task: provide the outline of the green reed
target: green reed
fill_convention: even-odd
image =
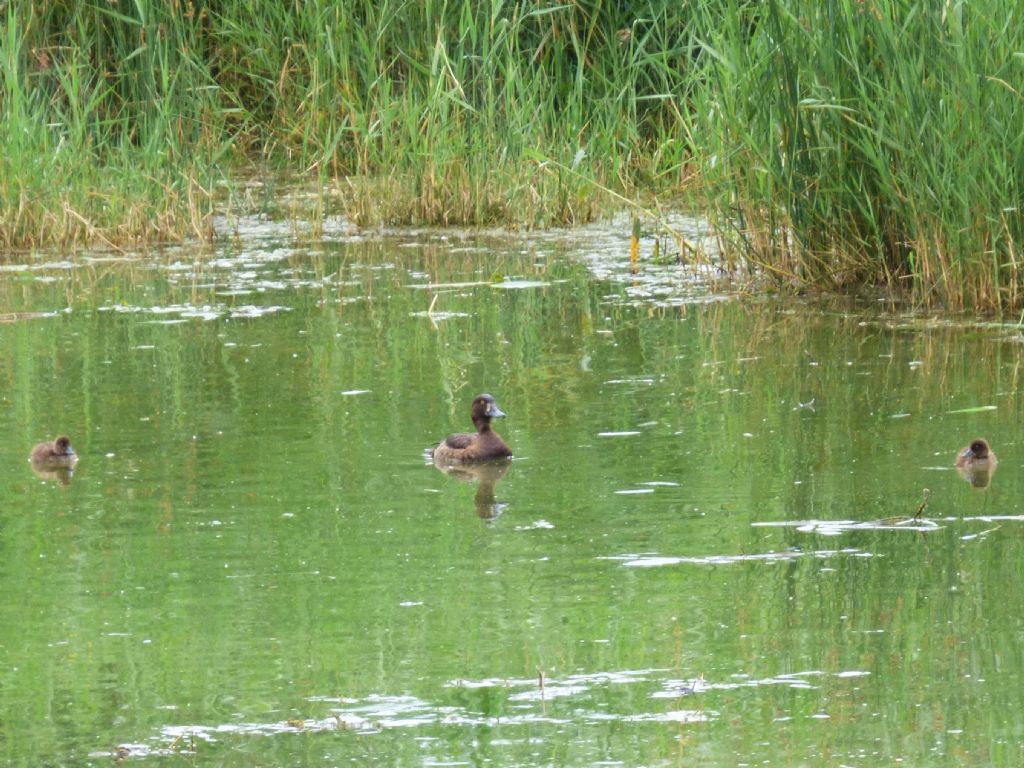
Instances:
[[[157,4],[11,0],[4,13],[0,131],[0,243],[8,248],[53,243],[146,241],[208,234],[213,210],[247,208],[253,201],[218,180],[236,175],[299,174],[316,188],[311,215],[340,211],[356,224],[407,223],[539,226],[586,221],[613,205],[698,187],[726,244],[726,256],[796,285],[845,290],[883,284],[928,303],[994,308],[1021,307],[1019,178],[1024,138],[1019,70],[1024,41],[1017,9],[997,0],[971,4],[894,0],[773,0],[764,3],[574,0],[564,3],[455,0],[268,3],[245,0]]]
[[[640,185],[668,186],[678,180],[686,153],[675,126],[686,79],[678,64],[681,19],[668,0],[653,0],[627,13],[600,0],[567,3],[450,1],[258,3],[252,0],[219,3],[113,4],[96,2],[40,4],[15,0],[7,8],[3,61],[5,109],[0,144],[6,163],[0,183],[0,239],[8,245],[180,236],[206,227],[216,177],[256,166],[260,172],[299,171],[340,199],[344,210],[356,223],[405,222],[538,225],[588,220],[601,204],[601,188],[632,195]]]
[[[700,163],[715,201],[716,217],[733,251],[785,281],[827,289],[887,285],[927,303],[984,308],[1020,308],[1022,301],[1019,250],[1022,234],[1020,169],[1024,151],[1024,108],[1020,88],[1024,34],[1018,7],[994,0],[975,4],[856,0],[773,2],[733,7],[715,17],[705,8],[708,87],[695,92],[695,108],[687,114],[693,134],[702,136]]]
[[[182,36],[188,28],[165,25],[165,17],[126,15],[109,4],[11,2],[5,9],[1,62],[3,85],[0,124],[0,245],[11,248],[98,241],[113,244],[128,241],[150,241],[200,234],[207,228],[211,210],[211,162],[220,149],[220,131],[208,90],[211,85],[192,40]]]
[[[242,99],[254,107],[245,115],[270,157],[284,152],[324,182],[336,182],[349,214],[356,222],[510,223],[528,226],[588,220],[600,203],[600,186],[632,191],[640,178],[671,174],[681,156],[669,107],[685,81],[672,64],[670,37],[681,22],[663,23],[669,2],[648,2],[640,18],[594,0],[554,6],[543,2],[486,3],[462,2],[356,2],[342,5],[325,1],[304,3],[298,11],[248,2],[233,3],[218,21],[218,30],[238,45],[217,44],[217,50],[235,55],[219,62],[219,83],[233,94],[265,93],[272,83],[270,98]],[[261,13],[262,25],[249,23],[255,13]]]

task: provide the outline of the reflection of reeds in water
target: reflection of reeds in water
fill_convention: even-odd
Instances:
[[[849,383],[851,376],[870,375],[878,385],[874,388],[883,399],[869,405],[884,409],[887,400],[895,407],[922,413],[946,412],[965,406],[996,404],[1019,388],[1024,360],[1024,344],[1008,344],[1000,331],[968,322],[940,321],[912,315],[870,314],[839,299],[834,305],[820,304],[807,311],[784,304],[745,308],[721,303],[704,307],[699,315],[700,337],[705,364],[697,374],[710,393],[725,378],[741,380],[749,367],[772,366],[771,384],[777,395],[796,405],[796,397],[805,402],[829,389]]]
[[[427,245],[417,266],[427,274],[423,283],[431,288],[410,293],[416,304],[408,311],[421,314],[431,306],[436,313],[456,313],[461,316],[445,316],[433,323],[428,316],[417,328],[421,344],[434,348],[448,411],[454,417],[465,408],[465,390],[473,380],[478,388],[506,391],[509,382],[518,379],[528,370],[530,377],[548,380],[561,391],[566,407],[577,400],[579,361],[577,355],[555,355],[555,349],[567,332],[590,336],[599,287],[592,284],[584,267],[533,258],[503,255],[498,243],[482,242],[462,253],[448,245]],[[559,280],[561,286],[558,291],[541,288],[506,289],[493,282],[504,275],[545,283]],[[467,275],[477,275],[478,285],[451,285],[465,282]],[[487,260],[480,260],[483,248],[489,253]],[[574,292],[574,300],[566,300]]]
[[[1010,439],[1003,428],[1007,414],[1015,412],[1024,346],[1005,342],[1000,332],[978,325],[864,311],[849,302],[819,303],[812,312],[787,302],[746,305],[718,303],[691,313],[690,353],[681,357],[667,383],[682,395],[680,406],[696,414],[687,441],[700,446],[701,467],[728,477],[741,506],[762,510],[754,519],[843,519],[866,522],[892,515],[913,516],[923,484],[938,492],[928,515],[942,517],[966,502],[954,473],[954,453],[966,440],[981,432],[1002,442]],[[964,478],[979,488],[1000,483],[983,473]],[[813,399],[814,409],[800,407]]]

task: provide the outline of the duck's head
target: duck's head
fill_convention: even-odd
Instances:
[[[71,446],[69,437],[64,435],[55,438],[53,445],[55,454],[63,456],[74,456],[75,453]]]
[[[472,406],[472,418],[475,424],[480,421],[488,422],[493,418],[502,418],[506,415],[498,406],[494,398],[488,394],[480,394],[474,400]]]
[[[971,442],[969,446],[962,452],[961,456],[967,460],[983,460],[989,457],[991,450],[989,445],[985,439],[981,438],[977,438]]]

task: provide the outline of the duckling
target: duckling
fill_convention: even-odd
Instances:
[[[979,438],[972,442],[958,453],[955,466],[960,476],[977,488],[987,488],[991,482],[991,478],[997,467],[997,458],[985,439]]]
[[[32,450],[30,457],[30,462],[35,465],[64,466],[73,465],[77,460],[77,456],[71,446],[68,436],[63,435],[50,442],[38,443]]]
[[[980,469],[984,468],[993,469],[997,463],[997,458],[985,439],[977,438],[958,453],[955,464],[956,468],[967,469]]]

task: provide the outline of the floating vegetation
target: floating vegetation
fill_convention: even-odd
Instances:
[[[216,320],[222,318],[256,318],[291,311],[291,307],[246,305],[240,306],[218,305],[204,305],[200,306],[184,305],[153,306],[149,307],[129,306],[116,304],[98,307],[96,311],[124,314],[174,315],[181,319]]]
[[[653,554],[645,554],[606,556],[600,559],[621,561],[624,566],[634,568],[647,568],[671,566],[683,564],[708,565],[730,565],[751,562],[782,562],[805,557],[828,558],[839,555],[872,556],[859,549],[809,551],[791,550],[751,554],[694,556],[669,556]]]
[[[681,680],[669,669],[638,669],[551,677],[540,669],[536,678],[499,679],[495,678],[450,680],[445,687],[450,691],[490,690],[513,706],[499,716],[487,715],[467,707],[423,700],[414,696],[371,695],[361,699],[345,697],[312,696],[305,700],[311,709],[328,710],[321,716],[294,717],[268,722],[237,722],[209,725],[167,725],[153,738],[140,742],[126,742],[117,746],[115,755],[122,758],[180,754],[193,755],[225,739],[268,738],[301,731],[310,734],[344,731],[367,734],[388,730],[418,730],[438,728],[469,728],[499,724],[509,729],[528,728],[535,725],[601,722],[616,719],[630,723],[699,723],[720,718],[719,711],[701,706],[684,709],[673,706],[664,710],[659,702],[694,701],[708,695],[781,687],[797,690],[814,690],[825,682],[869,677],[870,671],[855,669],[832,672],[808,670],[761,678],[739,675],[730,680],[708,681],[703,674]],[[595,693],[612,686],[638,688],[652,705],[648,712],[609,713],[603,699],[595,699]],[[91,756],[98,757],[115,753],[94,752]],[[552,713],[547,706],[559,707]]]

